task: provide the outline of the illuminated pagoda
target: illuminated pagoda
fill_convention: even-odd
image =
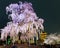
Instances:
[[[30,42],[34,43],[34,39],[36,43],[37,39],[38,41],[40,37],[40,33],[44,32],[44,25],[43,27],[44,20],[41,18],[37,17],[37,16],[32,7],[32,4],[27,2],[22,3],[24,2],[21,2],[17,3],[13,3],[6,7],[6,14],[8,14],[8,17],[11,21],[7,23],[7,27],[6,25],[2,30],[1,28],[1,40],[7,40],[7,37],[10,36],[10,40],[12,40],[12,43],[16,43],[14,42],[19,41],[20,44],[20,41],[25,42],[27,42],[32,43]]]

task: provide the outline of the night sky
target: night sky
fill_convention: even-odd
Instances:
[[[37,16],[42,18],[46,21],[44,22],[45,32],[49,33],[53,33],[58,32],[59,34],[60,30],[60,0],[4,0],[0,0],[0,28],[4,28],[2,27],[6,26],[7,22],[11,20],[8,19],[8,15],[6,15],[5,7],[12,3],[17,3],[15,2],[19,3],[17,2],[20,1],[25,2],[23,1],[31,2],[33,5],[34,11],[36,12]]]

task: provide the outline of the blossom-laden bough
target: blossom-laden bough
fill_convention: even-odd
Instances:
[[[18,2],[20,3],[16,3],[10,4],[10,5],[6,7],[6,12],[9,16],[7,17],[13,21],[8,22],[7,25],[8,26],[6,26],[2,29],[1,30],[1,39],[4,40],[7,38],[8,34],[10,35],[11,39],[13,39],[13,41],[15,41],[16,37],[18,41],[18,36],[17,38],[19,31],[21,34],[21,38],[20,36],[21,40],[29,40],[29,39],[34,37],[35,36],[36,36],[38,41],[38,36],[37,35],[38,31],[36,30],[41,30],[44,31],[44,25],[43,27],[44,20],[42,18],[38,18],[32,7],[32,4],[27,2],[22,3],[24,2],[22,2]],[[39,31],[39,32],[40,32],[41,31]]]
[[[59,44],[60,44],[60,34],[58,34],[54,33],[56,34],[51,34],[47,36],[44,42],[46,44],[52,45]]]

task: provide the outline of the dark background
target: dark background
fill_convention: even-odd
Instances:
[[[42,18],[46,21],[44,22],[45,32],[49,33],[53,33],[58,32],[59,34],[60,30],[60,0],[0,0],[0,28],[2,28],[7,25],[5,24],[9,21],[8,16],[9,15],[6,15],[5,7],[12,3],[18,3],[20,1],[25,2],[23,1],[31,2],[33,5],[34,11],[36,12],[37,16]]]

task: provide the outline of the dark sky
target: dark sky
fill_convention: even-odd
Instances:
[[[2,27],[6,26],[6,24],[9,20],[8,19],[8,15],[6,15],[5,7],[12,3],[17,3],[15,2],[19,3],[17,2],[20,1],[25,2],[23,1],[31,2],[33,5],[33,7],[38,17],[40,17],[44,19],[45,20],[44,24],[45,30],[45,32],[51,33],[52,32],[53,33],[58,32],[59,34],[60,30],[60,0],[4,0],[0,0],[0,28],[4,28]]]

